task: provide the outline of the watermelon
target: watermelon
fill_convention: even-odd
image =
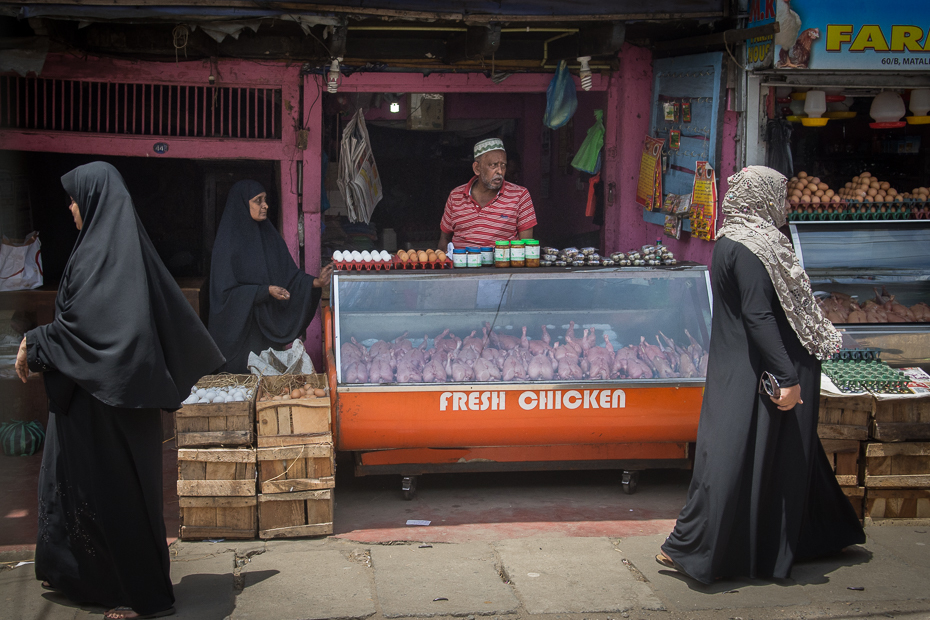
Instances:
[[[35,454],[40,448],[45,437],[45,431],[39,421],[11,421],[0,424],[0,444],[5,455],[10,456],[29,456]]]

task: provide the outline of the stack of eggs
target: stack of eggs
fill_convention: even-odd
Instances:
[[[182,405],[203,404],[211,403],[216,404],[231,402],[243,402],[251,399],[253,392],[251,388],[233,385],[213,388],[192,388],[190,396],[183,401]]]
[[[787,190],[789,203],[796,208],[800,205],[807,206],[815,206],[831,204],[838,204],[842,203],[842,197],[818,177],[811,177],[805,171],[801,171],[789,180]]]
[[[402,263],[442,263],[446,261],[446,253],[441,250],[435,250],[431,249],[421,250],[409,249],[411,250],[398,250],[397,255],[398,261]]]
[[[332,259],[338,268],[343,268],[347,269],[358,268],[360,265],[368,263],[384,263],[389,264],[391,261],[391,255],[385,251],[370,251],[366,250],[360,252],[356,250],[349,250],[341,251],[337,250],[332,254]]]
[[[850,201],[867,202],[900,202],[904,199],[889,182],[881,182],[868,171],[864,171],[857,176],[853,177],[852,181],[846,183],[844,188],[839,191],[840,196]]]

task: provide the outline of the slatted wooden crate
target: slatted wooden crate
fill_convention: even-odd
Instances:
[[[930,441],[930,397],[884,400],[876,400],[872,417],[871,435],[876,441],[887,442],[920,441]]]
[[[180,513],[180,539],[185,540],[196,540],[220,538],[237,539],[254,539],[257,535],[257,496],[253,495],[249,497],[179,497]]]
[[[870,442],[865,445],[865,474],[864,485],[868,488],[905,489],[930,489],[930,442],[878,443]]]
[[[177,489],[181,514],[181,528],[180,537],[184,540],[210,538],[255,538],[257,532],[256,453],[253,448],[203,448],[203,449],[178,449],[178,474]]]
[[[898,523],[930,524],[930,489],[883,489],[867,488],[865,495],[865,516],[867,524],[871,521]]]
[[[864,518],[864,508],[865,488],[860,486],[843,486],[842,489],[860,520]]]
[[[821,394],[820,401],[818,436],[823,439],[867,440],[869,436],[869,421],[873,406],[873,399],[872,395],[839,396],[825,395]]]
[[[201,378],[196,387],[204,387],[220,385],[242,385],[252,390],[252,397],[247,401],[239,402],[194,404],[182,406],[175,414],[177,447],[248,446],[253,445],[255,430],[255,401],[258,383],[258,378],[252,375],[217,375]]]
[[[855,487],[860,485],[860,442],[856,440],[821,439],[824,450],[836,475],[837,481],[842,487]]]
[[[333,445],[331,441],[331,435],[326,434],[329,442],[280,447],[258,448],[257,453],[259,490],[261,494],[284,493],[334,488],[335,465]]]
[[[258,495],[259,537],[264,539],[317,536],[333,534],[333,489],[324,489],[289,493],[263,494]]]
[[[257,401],[256,406],[257,437],[258,447],[264,447],[302,445],[310,443],[331,442],[331,405],[329,396],[318,397],[314,396],[280,401]],[[262,378],[258,399],[268,393],[277,394],[289,386],[308,384],[318,389],[327,389],[327,375],[316,374],[314,375],[297,375]]]

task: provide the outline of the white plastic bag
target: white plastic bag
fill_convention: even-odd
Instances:
[[[32,232],[23,240],[13,240],[3,237],[0,246],[0,291],[9,291],[33,289],[42,286],[44,282],[41,255],[41,243],[38,237],[38,232]]]
[[[248,360],[248,366],[253,374],[260,376],[268,376],[302,374],[314,374],[315,372],[312,360],[306,352],[302,341],[295,339],[290,349],[282,351],[272,349],[268,349],[258,354],[250,352]]]

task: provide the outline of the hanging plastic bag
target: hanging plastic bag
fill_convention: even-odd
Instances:
[[[567,61],[561,60],[555,74],[547,89],[547,104],[544,119],[544,125],[552,129],[560,128],[571,119],[577,108],[576,87],[567,66]]]
[[[605,129],[603,122],[603,110],[598,109],[594,110],[595,122],[589,129],[586,137],[571,163],[572,167],[584,172],[591,174],[597,174],[600,169],[600,153],[604,143]]]
[[[0,246],[0,291],[9,291],[33,289],[42,286],[44,282],[41,255],[41,243],[38,237],[39,232],[32,232],[23,241],[13,240],[3,237]]]

